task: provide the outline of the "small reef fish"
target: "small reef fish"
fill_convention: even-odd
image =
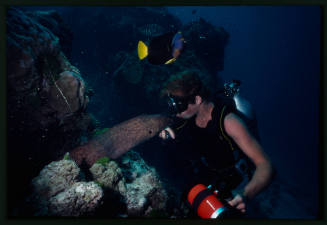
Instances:
[[[173,62],[177,59],[181,52],[183,48],[185,42],[181,32],[174,33],[170,32],[172,33],[167,33],[153,38],[150,42],[149,47],[143,41],[139,41],[137,50],[139,59],[142,60],[147,57],[149,62],[150,63],[156,65],[164,64],[168,64]]]
[[[164,28],[159,25],[155,24],[147,24],[143,26],[142,26],[139,28],[138,29],[139,32],[147,38],[147,40],[149,40],[154,37],[157,36],[158,36],[163,33],[164,33]]]

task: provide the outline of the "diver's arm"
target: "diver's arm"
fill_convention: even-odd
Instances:
[[[272,166],[267,156],[264,152],[261,146],[255,138],[251,135],[243,121],[234,113],[229,113],[225,118],[224,122],[224,126],[227,133],[238,145],[243,152],[252,160],[256,167],[255,173],[249,183],[245,186],[243,194],[247,198],[251,199],[270,183],[272,177],[273,171]]]

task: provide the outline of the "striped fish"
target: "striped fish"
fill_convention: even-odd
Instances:
[[[144,35],[147,40],[149,40],[154,37],[157,36],[162,35],[160,34],[164,33],[165,29],[161,26],[157,24],[146,24],[146,25],[140,27],[138,30],[142,35]]]

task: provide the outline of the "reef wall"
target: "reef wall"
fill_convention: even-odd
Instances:
[[[85,110],[87,106],[89,99],[86,93],[86,85],[79,70],[68,61],[61,49],[59,38],[46,27],[38,23],[39,16],[37,12],[28,14],[14,8],[9,8],[7,14],[7,93],[8,151],[9,191],[19,199],[26,189],[14,187],[23,186],[47,163],[62,156],[66,152],[79,145],[83,135],[88,135],[94,128],[94,120]],[[48,14],[44,12],[42,16],[54,19],[59,17],[53,17],[53,13]],[[24,168],[22,172],[17,167]],[[10,204],[16,202],[10,200]]]

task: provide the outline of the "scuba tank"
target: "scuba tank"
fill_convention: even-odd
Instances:
[[[234,101],[236,106],[236,109],[241,113],[249,120],[255,120],[255,114],[253,109],[252,106],[249,101],[248,101],[240,95],[240,89],[241,81],[237,80],[232,80],[232,81],[224,83],[224,94],[226,97],[230,97],[233,98]]]

